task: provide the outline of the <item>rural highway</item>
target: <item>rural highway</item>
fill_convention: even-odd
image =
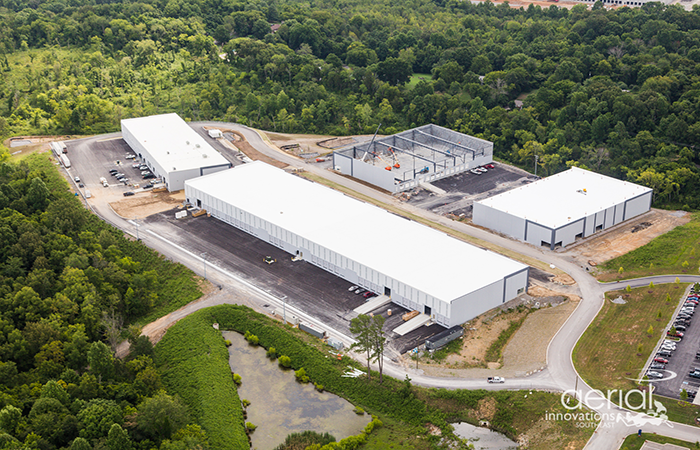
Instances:
[[[578,390],[578,397],[588,398],[587,406],[602,416],[600,425],[584,448],[598,450],[617,449],[625,437],[641,428],[644,432],[655,433],[691,442],[700,440],[700,428],[675,423],[655,425],[644,420],[652,417],[623,421],[626,411],[605,401],[579,378],[570,356],[577,342],[603,305],[605,292],[630,286],[637,287],[648,285],[652,281],[657,284],[674,282],[677,276],[681,282],[700,282],[700,276],[678,275],[656,276],[610,283],[598,283],[585,269],[562,253],[556,253],[502,237],[400,202],[393,197],[312,164],[308,164],[271,146],[255,130],[237,124],[214,122],[198,122],[190,124],[195,128],[206,126],[219,127],[239,131],[258,152],[294,166],[301,166],[307,171],[386,204],[399,207],[409,212],[481,240],[557,268],[570,275],[578,284],[582,300],[578,306],[551,341],[547,353],[547,369],[526,378],[512,379],[501,385],[491,385],[482,380],[428,377],[410,369],[405,369],[387,360],[384,367],[385,373],[399,379],[409,376],[414,383],[424,386],[467,389],[538,389],[556,391]],[[181,262],[200,275],[205,264],[200,256],[191,253],[141,227],[140,235],[145,244],[172,259]],[[273,305],[282,306],[282,301],[232,274],[209,264],[208,277],[213,283],[263,299]],[[114,213],[109,206],[92,204],[93,209],[100,217],[130,234],[135,235],[136,226]],[[203,307],[211,306],[205,301],[197,301],[168,316],[172,319],[180,318]],[[331,333],[349,345],[351,337]],[[293,311],[300,317],[316,322],[301,311]]]

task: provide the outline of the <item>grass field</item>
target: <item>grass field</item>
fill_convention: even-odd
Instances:
[[[692,274],[697,275],[700,264],[700,213],[694,213],[689,223],[678,227],[654,239],[647,244],[626,254],[611,260],[598,267],[597,278],[601,281],[613,281],[619,279],[629,279],[643,276],[669,274]],[[622,268],[622,273],[618,272]]]
[[[579,373],[590,386],[603,390],[610,389],[631,389],[637,385],[627,378],[636,378],[672,316],[680,295],[684,292],[685,284],[668,284],[659,286],[633,289],[629,292],[623,290],[606,293],[606,300],[600,312],[578,342],[573,353],[573,361]],[[608,300],[622,296],[627,304],[615,304]],[[671,296],[671,302],[666,301],[667,294]],[[648,334],[649,326],[653,327],[653,332]]]
[[[645,441],[649,441],[663,444],[668,443],[692,449],[700,448],[700,444],[697,441],[692,443],[654,434],[642,433],[641,437],[635,434],[627,437],[620,447],[620,450],[640,450]]]
[[[412,89],[413,88],[423,79],[427,81],[431,80],[432,78],[432,74],[414,73],[410,78],[409,82],[406,85],[408,89]]]

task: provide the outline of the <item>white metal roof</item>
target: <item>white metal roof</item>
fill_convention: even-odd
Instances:
[[[149,152],[151,156],[167,172],[186,170],[196,168],[228,164],[227,160],[210,145],[181,118],[175,113],[165,114],[121,120],[122,129],[126,128]]]
[[[413,221],[405,219],[380,208],[357,200],[324,186],[287,173],[262,162],[257,161],[228,170],[186,181],[186,193],[189,186],[239,208],[280,227],[443,301],[450,301],[502,279],[508,275],[523,270],[526,266],[495,253],[471,245]]]
[[[568,170],[480,201],[479,203],[554,229],[576,221],[648,192],[652,189],[575,167]]]

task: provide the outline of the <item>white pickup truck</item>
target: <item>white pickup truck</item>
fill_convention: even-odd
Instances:
[[[497,377],[488,377],[487,380],[488,383],[504,383],[505,381],[506,380],[502,377],[495,376]]]

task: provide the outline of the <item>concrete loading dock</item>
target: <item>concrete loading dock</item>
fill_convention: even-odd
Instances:
[[[408,309],[422,311],[435,322],[447,327],[462,323],[523,293],[527,287],[529,268],[524,265],[488,251],[480,249],[419,224],[395,215],[376,207],[353,199],[333,190],[289,174],[261,162],[257,162],[187,181],[185,187],[187,202],[205,210],[215,217],[370,291],[391,297],[391,301]],[[410,245],[400,239],[412,241]]]
[[[626,182],[575,167],[568,170],[535,182],[477,202],[473,203],[473,223],[538,246],[545,246],[551,249],[567,245],[644,213],[650,210],[653,190],[649,188]]]

